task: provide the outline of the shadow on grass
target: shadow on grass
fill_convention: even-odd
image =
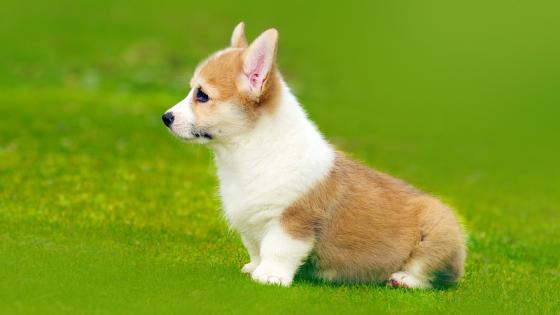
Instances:
[[[294,282],[300,284],[305,284],[313,286],[326,286],[335,288],[340,287],[352,288],[365,287],[376,287],[381,289],[396,290],[396,289],[388,286],[384,283],[355,283],[333,282],[328,282],[320,279],[315,276],[315,268],[312,263],[308,260],[301,267],[295,277]],[[457,284],[449,281],[447,276],[444,274],[436,274],[435,279],[432,283],[432,291],[455,291],[457,288]],[[402,290],[400,291],[409,292],[416,292],[419,290],[411,289]]]

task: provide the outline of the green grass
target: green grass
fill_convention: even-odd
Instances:
[[[489,1],[349,2],[313,5],[298,1],[238,3],[234,1],[169,2],[79,1],[6,1],[0,13],[0,265],[0,314],[162,314],[166,313],[213,314],[440,313],[560,313],[560,123],[560,57],[558,6],[554,1]],[[189,76],[199,59],[227,44],[232,27],[241,19],[246,22],[250,38],[271,25],[280,29],[279,61],[285,77],[322,131],[341,149],[379,169],[402,178],[441,197],[456,208],[469,232],[469,254],[464,280],[449,290],[415,291],[393,290],[373,285],[329,285],[299,277],[290,289],[256,285],[238,271],[247,258],[237,235],[229,231],[222,218],[210,152],[201,147],[183,145],[171,137],[160,122],[161,113],[185,95]]]

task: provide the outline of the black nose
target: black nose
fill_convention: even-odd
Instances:
[[[174,120],[174,116],[173,116],[172,112],[166,112],[162,117],[162,119],[164,123],[167,127],[170,127]]]

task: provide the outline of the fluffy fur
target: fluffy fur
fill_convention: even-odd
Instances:
[[[226,218],[233,229],[239,232],[251,259],[241,270],[260,283],[290,285],[300,265],[309,258],[318,277],[327,281],[387,283],[393,287],[430,288],[436,277],[448,282],[456,282],[462,276],[465,253],[463,232],[451,210],[435,198],[385,174],[372,170],[334,150],[309,119],[281,77],[276,66],[278,32],[273,29],[265,31],[250,46],[246,43],[244,26],[241,22],[234,30],[229,47],[212,55],[197,68],[191,81],[191,91],[187,97],[169,110],[164,120],[173,134],[185,141],[206,144],[214,151],[220,185],[220,193]]]

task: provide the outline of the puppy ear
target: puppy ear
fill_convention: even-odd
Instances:
[[[236,48],[245,48],[248,46],[247,41],[245,35],[245,30],[244,32],[245,27],[244,22],[240,22],[234,29],[231,37],[230,42],[231,47]]]
[[[246,91],[252,98],[257,99],[260,97],[263,91],[263,87],[273,67],[276,60],[276,56],[278,37],[278,33],[276,29],[269,29],[262,33],[246,50],[243,55],[243,72],[241,80],[243,80],[242,85]]]

